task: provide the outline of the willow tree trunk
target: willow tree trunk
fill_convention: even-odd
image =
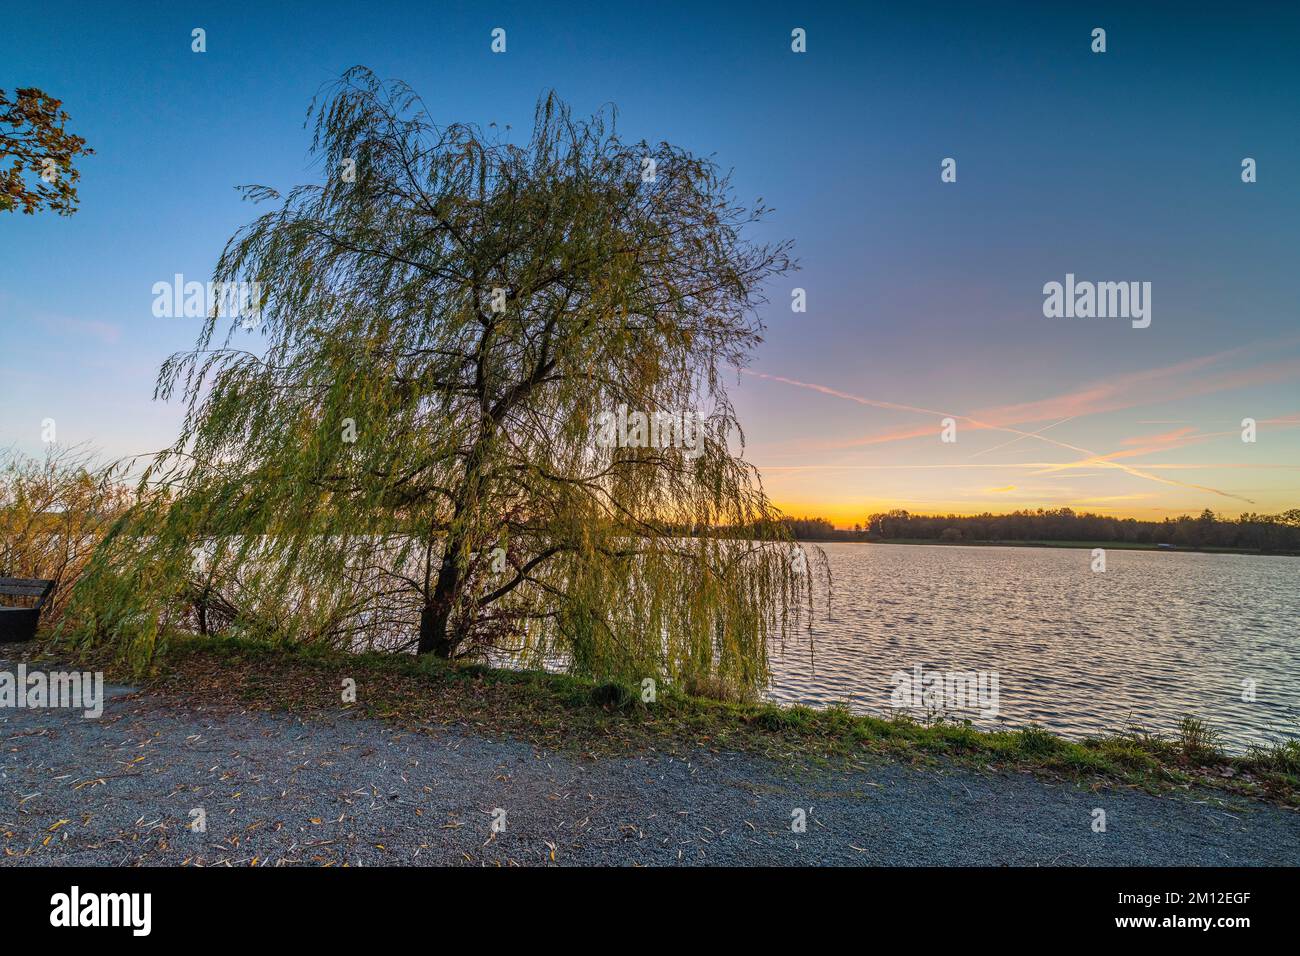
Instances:
[[[467,460],[465,478],[457,497],[452,521],[444,542],[442,561],[432,593],[426,593],[426,601],[422,611],[417,654],[431,653],[440,658],[450,658],[464,634],[464,627],[455,632],[450,629],[451,617],[464,583],[464,559],[472,544],[465,530],[464,520],[479,506],[483,464],[487,457],[488,437],[481,437]]]
[[[448,626],[451,613],[460,584],[460,575],[455,556],[460,541],[453,542],[449,535],[434,591],[428,598],[422,610],[417,653],[421,655],[431,653],[440,658],[450,658],[454,649],[454,641],[449,637]]]

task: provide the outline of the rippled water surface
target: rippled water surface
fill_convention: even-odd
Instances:
[[[792,642],[773,653],[771,697],[779,702],[823,705],[843,701],[859,713],[889,713],[894,672],[914,670],[997,671],[999,688],[998,718],[962,713],[978,726],[1022,726],[1032,720],[1069,737],[1116,731],[1135,725],[1167,734],[1185,713],[1207,719],[1231,750],[1300,733],[1300,558],[1108,550],[1104,574],[1091,571],[1092,552],[1080,549],[850,544],[824,544],[835,587],[829,611],[822,607],[812,632],[813,647]],[[1255,702],[1243,700],[1243,681],[1254,681]]]

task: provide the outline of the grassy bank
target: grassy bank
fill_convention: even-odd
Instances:
[[[187,702],[203,701],[308,714],[335,714],[348,711],[413,727],[456,724],[490,735],[508,735],[551,749],[597,757],[653,751],[685,754],[696,749],[755,752],[799,767],[882,758],[913,760],[951,759],[967,765],[1052,774],[1095,784],[1116,783],[1156,790],[1195,786],[1245,794],[1300,806],[1300,741],[1232,757],[1220,751],[1207,725],[1188,717],[1174,738],[1133,733],[1073,742],[1040,728],[987,732],[962,724],[858,716],[841,707],[821,709],[719,701],[660,687],[653,703],[642,702],[640,688],[591,682],[566,675],[454,665],[430,658],[376,654],[354,655],[300,648],[278,648],[237,639],[175,638],[143,682],[126,667],[107,659],[75,661],[75,667],[104,670],[110,682],[132,683]],[[342,703],[342,690],[348,678],[356,683],[356,703]]]

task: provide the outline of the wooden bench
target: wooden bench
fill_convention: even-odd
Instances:
[[[34,602],[29,606],[0,606],[0,643],[11,643],[28,641],[34,638],[41,609],[54,591],[55,582],[51,580],[12,578],[0,578],[0,597],[16,598]]]

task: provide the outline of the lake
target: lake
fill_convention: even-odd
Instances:
[[[830,608],[821,607],[811,633],[814,644],[790,643],[772,652],[771,700],[822,706],[841,701],[858,713],[889,714],[897,673],[980,672],[997,676],[997,716],[969,709],[945,711],[985,728],[1037,723],[1070,738],[1137,727],[1168,734],[1185,713],[1207,720],[1230,751],[1300,734],[1300,558],[1107,549],[1104,572],[1092,571],[1093,553],[1086,549],[832,543],[823,545],[834,579]]]

